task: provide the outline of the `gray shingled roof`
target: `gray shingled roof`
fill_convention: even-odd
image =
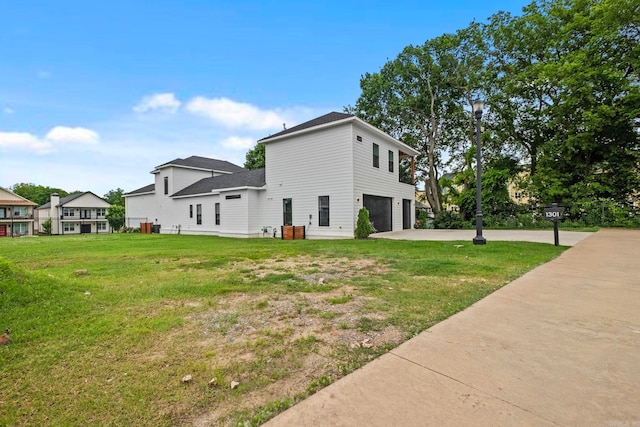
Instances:
[[[265,185],[265,168],[259,169],[227,175],[222,175],[203,179],[173,194],[172,197],[209,193],[215,190],[221,190],[229,188],[246,187],[261,187]]]
[[[86,194],[92,194],[95,196],[100,198],[100,197],[89,191],[85,192],[73,194],[65,197],[60,198],[60,202],[58,206],[62,206],[67,203],[76,199]],[[37,208],[38,209],[46,209],[51,207],[51,203],[50,201]]]
[[[336,112],[332,112],[327,114],[293,127],[282,131],[273,135],[261,139],[258,141],[263,141],[290,133],[296,132],[302,130],[344,119],[349,118],[355,115],[349,114]]]
[[[244,171],[245,169],[227,161],[203,157],[197,156],[192,156],[185,159],[178,158],[166,163],[157,166],[156,169],[171,165],[180,166],[210,170],[232,172],[232,173]]]
[[[125,193],[125,195],[130,195],[150,192],[155,191],[155,184],[153,183],[148,185],[147,185],[138,189]]]

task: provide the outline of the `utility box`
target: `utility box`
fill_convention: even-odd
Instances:
[[[281,226],[281,235],[283,240],[298,240],[305,239],[305,234],[306,230],[305,226]]]
[[[152,230],[152,223],[140,223],[140,233],[143,234],[151,234]]]

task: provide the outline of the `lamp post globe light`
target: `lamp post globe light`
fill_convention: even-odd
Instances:
[[[482,168],[481,157],[481,120],[483,112],[484,104],[479,98],[473,102],[473,111],[476,122],[476,235],[473,239],[473,245],[482,245],[486,244],[486,240],[482,235],[482,222],[483,218],[481,206],[481,172]]]

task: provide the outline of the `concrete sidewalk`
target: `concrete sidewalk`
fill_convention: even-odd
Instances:
[[[375,233],[369,236],[372,238],[382,238],[398,240],[419,240],[452,241],[460,240],[469,242],[476,236],[476,230],[421,229],[412,229],[399,231]],[[554,235],[553,230],[483,230],[483,235],[488,242],[495,241],[524,241],[554,244]],[[592,232],[580,232],[559,230],[559,244],[565,246],[572,246],[593,234]]]
[[[555,260],[537,268],[487,297],[326,388],[268,422],[267,426],[581,426],[640,427],[640,230],[602,230],[578,243]]]

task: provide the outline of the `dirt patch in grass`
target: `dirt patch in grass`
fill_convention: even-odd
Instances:
[[[237,261],[228,267],[241,272],[250,280],[286,273],[287,280],[293,277],[308,285],[304,291],[261,294],[257,293],[231,294],[219,297],[210,309],[199,309],[186,317],[184,326],[166,335],[165,342],[157,342],[150,356],[157,360],[162,348],[175,349],[178,333],[184,351],[201,353],[203,362],[193,380],[200,387],[207,387],[214,398],[196,414],[182,414],[172,417],[175,424],[203,426],[216,425],[230,425],[251,418],[257,409],[277,400],[301,398],[336,380],[362,364],[404,341],[405,334],[385,321],[385,314],[367,309],[376,299],[362,294],[351,282],[354,277],[385,273],[387,268],[371,259],[321,259],[304,256],[291,259],[276,259],[257,262]],[[183,303],[183,306],[198,308],[198,303]],[[175,408],[167,408],[167,413],[175,413]],[[232,390],[231,382],[237,382],[238,386]]]

